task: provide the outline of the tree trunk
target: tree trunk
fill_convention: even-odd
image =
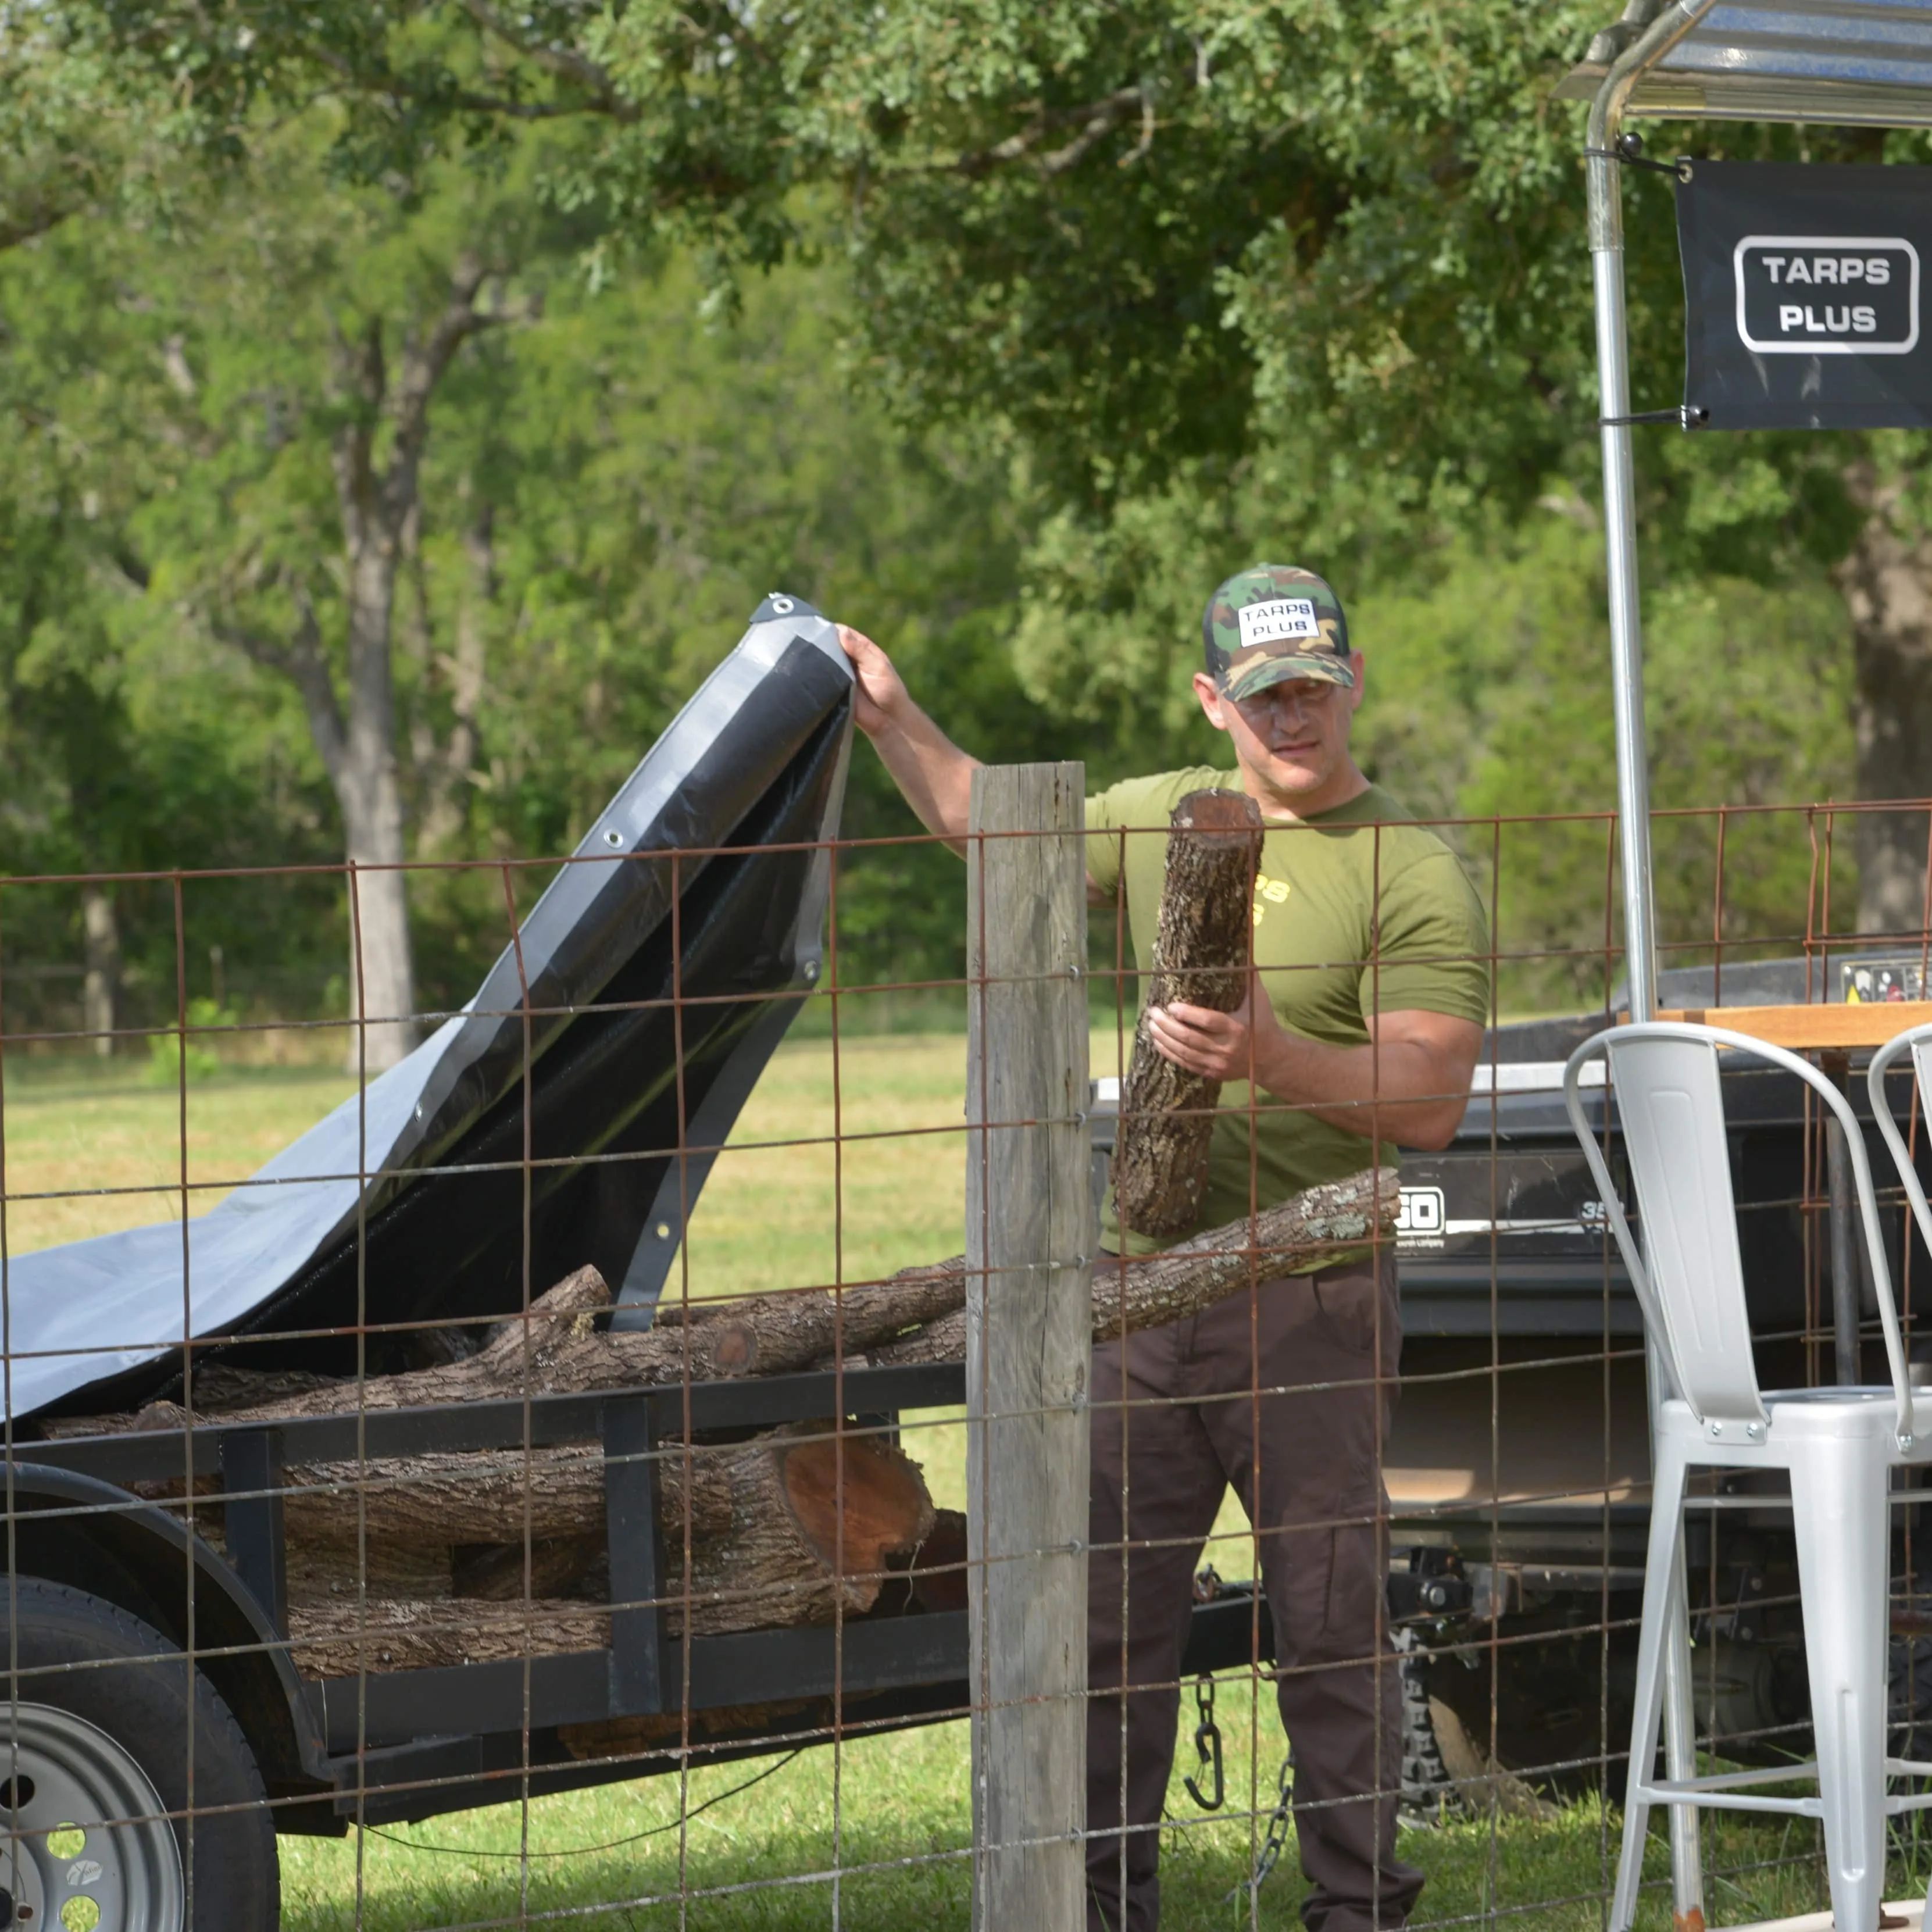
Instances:
[[[1847,476],[1852,495],[1865,514],[1858,541],[1837,574],[1850,610],[1853,629],[1858,796],[1862,800],[1932,800],[1932,538],[1904,521],[1903,479],[1880,483],[1875,465],[1867,460],[1853,466]],[[1859,870],[1858,931],[1917,938],[1924,928],[1932,826],[1923,803],[1914,812],[1857,814],[1855,835]]]
[[[1305,1191],[1254,1218],[1208,1232],[1159,1255],[1095,1262],[1091,1288],[1092,1338],[1096,1344],[1193,1315],[1246,1287],[1250,1279],[1274,1279],[1323,1253],[1360,1246],[1393,1232],[1400,1198],[1397,1169],[1382,1167]],[[962,1309],[872,1352],[868,1360],[875,1366],[964,1360],[965,1322]]]
[[[1184,1070],[1161,1055],[1151,1042],[1149,1010],[1178,1001],[1228,1012],[1240,1005],[1250,985],[1253,887],[1263,832],[1258,807],[1244,794],[1210,790],[1189,794],[1174,807],[1166,853],[1165,880],[1147,984],[1120,1109],[1112,1179],[1118,1211],[1124,1228],[1150,1238],[1168,1239],[1196,1225],[1205,1193],[1209,1146],[1220,1084]]]
[[[402,808],[394,757],[391,751],[346,773],[337,788],[345,826],[346,855],[350,862],[350,1036],[344,1059],[348,1072],[374,1075],[395,1065],[418,1041],[409,923]]]
[[[478,717],[484,686],[488,608],[496,593],[493,508],[486,502],[476,507],[466,523],[461,540],[468,567],[456,610],[454,653],[447,658],[433,658],[434,669],[446,678],[452,716],[449,737],[440,748],[425,723],[414,743],[414,763],[425,779],[417,841],[420,856],[434,859],[454,844],[465,822],[466,791],[479,748]],[[462,493],[466,499],[472,493],[467,478]]]
[[[121,976],[121,953],[116,904],[112,892],[98,886],[87,886],[82,889],[81,902],[84,951],[83,1024],[97,1058],[108,1058],[114,1053],[118,988]]]
[[[439,316],[405,331],[394,372],[386,361],[382,322],[372,320],[356,340],[338,337],[332,379],[335,394],[351,406],[331,446],[347,570],[348,711],[318,722],[318,703],[310,696],[310,718],[343,813],[350,887],[350,1071],[376,1073],[398,1063],[419,1039],[408,920],[404,814],[398,772],[392,662],[394,600],[407,532],[419,514],[420,474],[434,392],[462,341],[492,320],[477,307],[487,272],[482,257],[466,253],[452,266],[447,303]],[[379,428],[389,430],[386,459],[378,464],[375,440]]]
[[[326,1677],[602,1648],[610,1641],[604,1459],[596,1444],[290,1467],[284,1473],[291,1643],[299,1668]],[[667,1624],[674,1635],[828,1622],[878,1607],[886,1581],[928,1607],[956,1607],[962,1538],[934,1513],[917,1463],[877,1436],[820,1424],[794,1424],[736,1444],[663,1444],[657,1466]],[[230,1422],[550,1392],[809,1367],[833,1348],[882,1360],[958,1360],[964,1353],[964,1262],[958,1258],[846,1294],[770,1294],[697,1310],[644,1334],[598,1333],[593,1319],[610,1293],[594,1268],[566,1278],[462,1362],[356,1384],[210,1366],[194,1380],[200,1414]],[[1173,1251],[1097,1272],[1090,1318],[1096,1340],[1180,1316],[1325,1250],[1358,1245],[1392,1227],[1398,1197],[1394,1169],[1331,1183]],[[58,1436],[182,1427],[188,1412],[159,1402],[131,1417],[66,1419],[46,1427]],[[220,1494],[209,1478],[196,1515],[204,1534],[222,1538]]]
[[[290,1625],[302,1666],[316,1675],[350,1674],[356,1667],[358,1621],[370,1636],[370,1667],[400,1668],[524,1654],[549,1649],[596,1648],[608,1641],[608,1607],[567,1593],[593,1578],[604,1556],[602,1452],[592,1444],[562,1449],[425,1456],[401,1462],[289,1468],[284,1522],[291,1552]],[[886,1580],[917,1554],[937,1521],[918,1464],[877,1437],[804,1424],[771,1431],[746,1444],[692,1448],[667,1443],[658,1467],[667,1627],[698,1634],[827,1622],[872,1609]]]
[[[948,1322],[965,1304],[965,1261],[957,1256],[832,1297],[820,1291],[772,1294],[661,1312],[657,1327],[640,1333],[598,1332],[592,1317],[610,1299],[598,1270],[584,1268],[533,1301],[527,1314],[500,1323],[483,1350],[458,1362],[354,1383],[287,1372],[260,1376],[213,1364],[195,1372],[196,1411],[203,1420],[261,1421],[523,1396],[624,1388],[800,1371],[842,1358],[882,1362],[960,1359],[951,1339],[964,1329]],[[1256,1216],[1205,1232],[1170,1251],[1096,1271],[1096,1337],[1177,1320],[1244,1286],[1254,1258],[1266,1278],[1327,1251],[1356,1246],[1393,1229],[1397,1201],[1394,1169],[1382,1168],[1307,1190]],[[172,1402],[157,1402],[132,1414],[56,1418],[40,1425],[49,1438],[183,1428],[188,1412]]]

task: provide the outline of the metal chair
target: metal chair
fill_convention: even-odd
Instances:
[[[1888,1778],[1932,1769],[1886,1756],[1891,1469],[1932,1460],[1932,1442],[1917,1442],[1912,1396],[1862,1130],[1846,1097],[1819,1070],[1790,1052],[1720,1028],[1650,1022],[1602,1031],[1576,1050],[1564,1070],[1564,1101],[1649,1330],[1672,1385],[1654,1405],[1652,1516],[1623,1838],[1609,1932],[1628,1932],[1635,1917],[1649,1809],[1656,1804],[1798,1814],[1822,1820],[1833,1912],[1838,1932],[1877,1932],[1888,1816],[1932,1805],[1932,1793],[1889,1792]],[[1761,1391],[1753,1358],[1718,1068],[1720,1048],[1770,1064],[1804,1082],[1845,1126],[1892,1378],[1891,1386]],[[1667,1644],[1684,1640],[1672,1616],[1682,1559],[1682,1509],[1689,1470],[1708,1466],[1789,1472],[1816,1755],[1810,1763],[1677,1778],[1654,1776]],[[1580,1095],[1582,1066],[1606,1056],[1645,1238],[1640,1252]],[[1816,1795],[1788,1798],[1752,1787],[1815,1778]],[[1680,1680],[1684,1736],[1689,1736],[1688,1686]]]

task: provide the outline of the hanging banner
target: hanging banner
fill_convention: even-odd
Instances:
[[[1685,403],[1695,422],[1714,428],[1861,428],[1932,427],[1932,343],[1923,326],[1924,265],[1932,262],[1932,168],[1696,161],[1676,190],[1686,306]]]

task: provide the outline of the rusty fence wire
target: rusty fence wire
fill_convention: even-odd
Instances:
[[[494,963],[472,998],[444,1011],[371,1010],[371,868],[8,879],[0,882],[0,1366],[4,1366],[9,1732],[0,1744],[0,1892],[15,1924],[132,1927],[899,1927],[968,1923],[1007,1883],[992,1852],[1053,1892],[1032,1923],[1604,1924],[1616,1853],[1642,1579],[1648,1470],[1642,1325],[1558,1092],[1562,1064],[1622,1000],[1615,826],[1608,815],[1351,828],[1359,944],[1334,940],[1332,829],[1276,828],[1252,886],[1251,963],[1274,1003],[1318,1037],[1354,1039],[1354,1072],[1323,1062],[1300,1093],[1230,1078],[1202,1104],[1211,1175],[1198,1214],[1170,1239],[1124,1233],[1107,1204],[1151,938],[1126,884],[1090,893],[1064,827],[1010,826],[968,842],[957,976],[868,980],[841,954],[840,888],[854,870],[914,841],[760,840],[748,844],[404,868],[408,894],[460,892]],[[1886,808],[1928,853],[1923,902],[1886,929],[1858,932],[1857,854],[1878,819],[1842,804],[1660,814],[1655,826],[1664,1005],[1674,1011],[1916,1004],[1932,946],[1932,806]],[[1757,1482],[1708,1483],[1690,1513],[1696,1748],[1714,1765],[1805,1756],[1810,1719],[1788,1509]],[[1768,1387],[1834,1379],[1847,1293],[1876,1377],[1880,1357],[1869,1282],[1834,1281],[1832,1160],[1818,1111],[1771,1073],[1728,1079],[1732,1151],[1761,1378]],[[1712,1923],[1775,1918],[1826,1904],[1816,1826],[1707,1818],[1701,1841]],[[339,905],[350,970],[331,989],[249,974],[210,947],[205,908]],[[1908,1755],[1932,1719],[1932,1584],[1916,1504],[1895,1510],[1892,1710]],[[1466,1089],[1384,1091],[1417,987],[1461,988],[1447,1006],[1480,1036]],[[1030,1406],[999,1408],[1004,1327],[1034,1290],[1077,1328],[1078,1374]],[[1378,1144],[1400,1194],[1364,1222],[1321,1215],[1265,1238],[1260,1216],[1308,1186],[1347,1184]],[[1424,835],[1453,854],[1477,937],[1397,908],[1396,858]],[[1881,1148],[1870,1143],[1910,1336],[1916,1286],[1931,1266]],[[1089,832],[1085,872],[1106,881],[1158,875],[1164,828]],[[104,901],[166,933],[172,970],[134,974],[100,943]],[[1016,1544],[971,1512],[1013,1508],[1002,1467],[1079,1521]],[[1086,910],[1031,956],[1013,908],[1067,902],[1058,866]],[[1923,1888],[1932,1857],[1901,1832],[1890,1897]],[[1669,1862],[1660,1826],[1642,1918],[1669,1922]],[[1850,1078],[1865,1048],[1821,1049]]]

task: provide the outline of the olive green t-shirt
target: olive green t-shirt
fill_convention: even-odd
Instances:
[[[1376,785],[1324,814],[1268,824],[1254,894],[1253,955],[1261,982],[1282,1027],[1327,1045],[1349,1048],[1369,1041],[1368,1019],[1376,1013],[1420,1009],[1486,1023],[1490,1010],[1488,926],[1478,895],[1452,850]],[[1341,1178],[1376,1163],[1378,1152],[1369,1140],[1259,1091],[1243,1082],[1223,1086],[1210,1141],[1208,1184],[1197,1230],[1230,1222],[1314,1184]],[[1198,767],[1122,782],[1087,801],[1087,872],[1100,888],[1113,893],[1125,869],[1126,916],[1135,964],[1148,971],[1164,878],[1166,838],[1172,808],[1188,793],[1210,787],[1240,790],[1240,772]],[[1140,1253],[1161,1244],[1120,1229],[1111,1195],[1103,1216],[1107,1246]]]

